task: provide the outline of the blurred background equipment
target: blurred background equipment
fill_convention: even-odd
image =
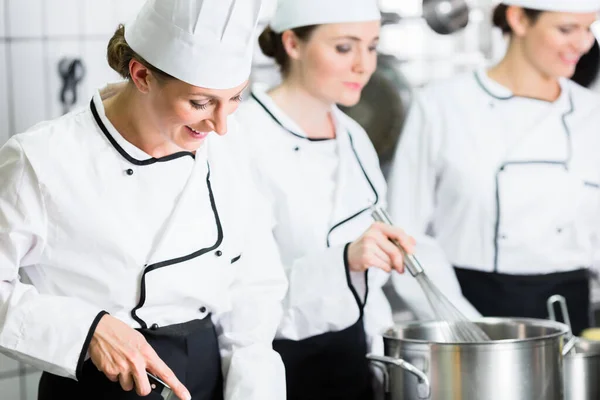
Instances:
[[[358,122],[367,132],[373,143],[385,173],[385,167],[391,162],[393,155],[411,99],[411,88],[410,84],[400,70],[401,61],[392,55],[378,54],[378,68],[364,89],[359,103],[352,107],[339,107]]]
[[[77,58],[72,59],[64,58],[59,61],[58,68],[58,72],[62,79],[62,86],[60,92],[60,98],[63,108],[63,114],[68,113],[77,102],[78,96],[78,86],[85,76],[85,68],[81,59]]]
[[[430,28],[438,34],[451,34],[459,31],[467,26],[469,19],[469,7],[465,0],[423,0],[423,16]]]
[[[401,71],[402,65],[402,60],[391,54],[380,53],[378,60],[378,68],[364,90],[360,101],[356,106],[340,108],[358,122],[366,130],[374,145],[379,157],[382,168],[385,175],[392,159],[394,150],[396,146],[410,102],[410,83]],[[422,9],[422,15],[418,16],[403,17],[395,12],[382,12],[382,26],[400,24],[409,19],[425,20],[429,28],[438,34],[445,35],[453,34],[465,28],[469,21],[469,14],[470,10],[465,0],[423,0]]]

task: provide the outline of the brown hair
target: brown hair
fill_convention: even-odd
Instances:
[[[504,34],[512,34],[512,29],[509,24],[507,19],[506,12],[509,6],[501,3],[494,8],[492,19],[493,25],[501,29]],[[523,10],[528,19],[533,23],[535,23],[539,17],[544,11],[540,10],[536,10],[527,8],[523,8]]]
[[[130,47],[125,38],[125,30],[124,25],[120,24],[110,40],[109,40],[107,48],[107,58],[109,66],[114,70],[122,77],[129,80],[131,77],[129,71],[130,60],[135,59],[147,68],[152,71],[158,81],[164,80],[175,79],[175,78],[153,66],[141,57]]]
[[[283,45],[282,38],[282,33],[275,33],[268,25],[259,36],[259,45],[263,53],[267,56],[275,59],[276,62],[280,67],[283,76],[286,76],[289,72],[289,57]],[[311,35],[318,26],[319,25],[311,25],[309,26],[299,27],[290,30],[301,40],[305,41],[309,40]]]

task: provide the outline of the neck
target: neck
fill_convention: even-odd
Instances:
[[[103,101],[106,116],[111,123],[124,139],[152,157],[157,158],[163,157],[178,152],[182,150],[166,139],[150,118],[147,118],[149,114],[139,96],[139,93],[133,84],[126,84],[112,96]]]
[[[516,39],[512,39],[506,55],[499,64],[495,66],[488,71],[488,76],[495,81],[506,87],[512,91],[514,95],[522,97],[529,97],[549,101],[555,101],[560,95],[561,89],[559,82],[556,78],[545,75],[535,68],[525,57],[521,43]]]
[[[321,100],[312,95],[300,84],[288,79],[279,86],[269,92],[270,96],[280,109],[298,125],[299,125],[309,138],[335,138],[335,126],[332,119],[331,112],[332,105]]]

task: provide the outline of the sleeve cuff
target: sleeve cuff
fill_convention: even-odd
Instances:
[[[105,311],[101,311],[101,312],[97,314],[90,327],[89,331],[82,348],[78,361],[76,369],[76,378],[78,381],[82,378],[83,367],[91,340],[98,324],[103,316],[109,313]]]
[[[368,268],[364,273],[364,299],[361,301],[360,295],[358,293],[355,286],[352,281],[350,268],[349,265],[348,254],[350,243],[347,243],[344,248],[343,254],[343,258],[346,275],[347,282],[350,289],[356,301],[360,311],[361,319],[364,313],[364,308],[367,301],[368,293],[369,289],[368,284]]]

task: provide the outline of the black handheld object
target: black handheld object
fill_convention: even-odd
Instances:
[[[148,372],[147,373],[150,384],[152,392],[159,393],[164,400],[172,400],[176,399],[176,398],[171,389],[168,385],[159,378]]]

